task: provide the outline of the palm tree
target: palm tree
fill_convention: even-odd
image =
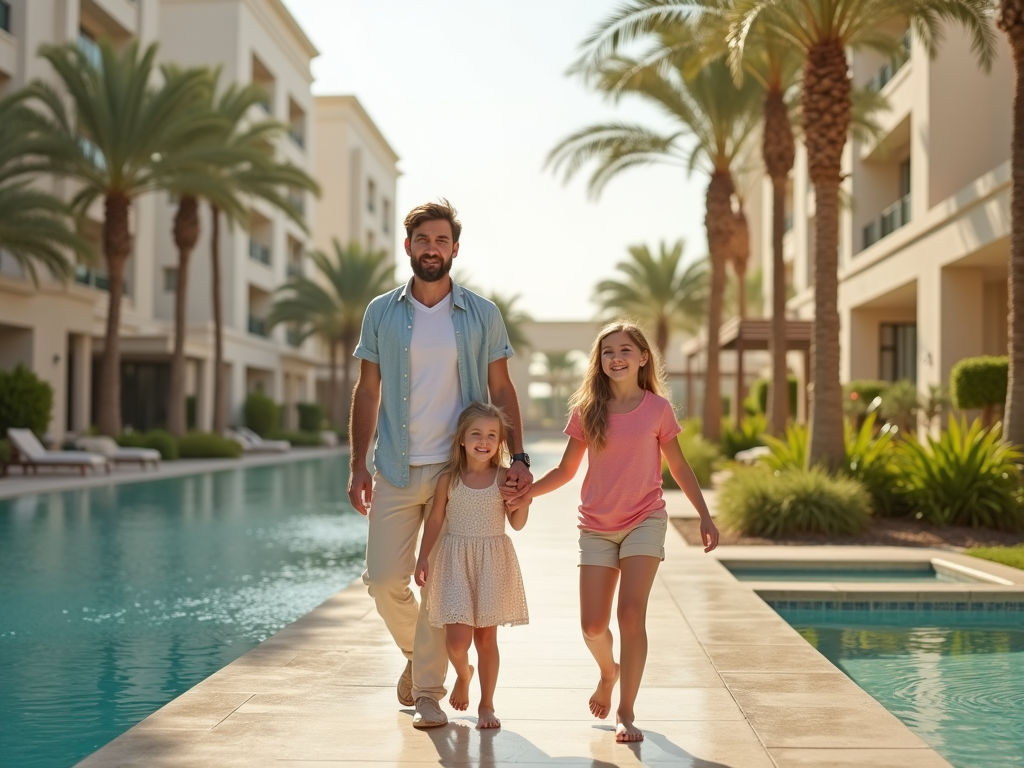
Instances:
[[[971,34],[973,51],[986,70],[994,59],[994,34],[988,19],[991,9],[991,0],[773,0],[736,0],[728,14],[730,22],[729,40],[731,64],[738,73],[742,69],[747,43],[754,29],[762,29],[804,53],[801,98],[801,120],[816,203],[814,271],[815,275],[815,323],[811,349],[813,389],[811,399],[808,463],[838,467],[844,459],[842,396],[839,376],[838,253],[839,196],[842,173],[841,161],[853,115],[847,49],[871,48],[893,56],[898,55],[901,39],[887,29],[890,24],[907,21],[926,50],[934,55],[944,22],[960,21]]]
[[[19,100],[35,106],[38,153],[44,158],[47,169],[74,180],[79,190],[72,200],[72,208],[83,215],[96,200],[104,200],[102,250],[109,279],[109,299],[103,355],[99,374],[97,426],[102,433],[116,436],[121,430],[120,385],[120,314],[126,267],[133,245],[129,221],[132,202],[140,195],[163,187],[167,168],[160,168],[159,159],[188,144],[210,128],[210,120],[197,119],[196,108],[202,101],[206,80],[198,70],[166,81],[161,87],[152,87],[156,46],[151,44],[141,55],[137,43],[130,44],[119,55],[108,40],[100,41],[101,65],[95,68],[74,44],[40,47],[40,55],[53,66],[64,93],[41,81],[35,81],[19,92]]]
[[[788,102],[796,84],[803,58],[801,49],[791,45],[763,22],[751,28],[742,62],[743,71],[760,83],[764,90],[762,130],[762,157],[772,185],[772,309],[769,342],[772,371],[768,402],[769,431],[782,436],[788,413],[785,306],[787,295],[783,249],[788,178],[794,164],[796,147]],[[733,0],[632,0],[623,5],[595,32],[587,43],[588,53],[577,66],[585,69],[622,46],[674,27],[685,26],[692,30],[693,40],[685,35],[676,37],[672,45],[657,48],[648,55],[649,66],[686,52],[695,66],[726,55],[727,12]],[[749,239],[743,241],[744,220],[736,242],[741,256],[732,263],[745,271],[746,261],[742,257],[743,252],[749,253]],[[738,289],[743,290],[746,282],[737,269]],[[745,297],[740,300],[740,315],[745,315]]]
[[[662,241],[658,256],[654,257],[647,245],[630,246],[628,250],[630,258],[616,264],[619,278],[602,280],[595,288],[595,301],[607,315],[624,315],[634,317],[653,330],[654,341],[663,362],[666,358],[669,340],[672,330],[694,331],[701,325],[706,309],[708,281],[708,261],[703,258],[684,267],[682,261],[684,242],[680,239],[670,249]]]
[[[579,374],[576,356],[568,352],[544,352],[543,355],[546,372],[551,391],[549,402],[549,416],[555,421],[566,414],[556,412],[560,405],[564,412],[571,391],[575,388]]]
[[[515,306],[520,297],[519,295],[507,296],[496,292],[492,292],[486,296],[490,301],[496,305],[503,320],[510,343],[514,350],[531,347],[531,343],[523,328],[524,324],[532,320],[528,313]]]
[[[1015,73],[1015,89],[1013,105],[1013,135],[1011,147],[1011,166],[1012,182],[1011,201],[1012,223],[1008,278],[1009,310],[1009,368],[1004,433],[1004,438],[1013,444],[1024,445],[1024,0],[998,0],[996,24],[1009,38]]]
[[[589,180],[590,191],[596,195],[609,180],[628,167],[655,162],[680,162],[690,171],[699,166],[709,175],[705,218],[711,264],[708,322],[706,381],[702,430],[706,439],[717,442],[721,431],[720,367],[718,351],[726,263],[732,248],[735,224],[733,204],[735,166],[757,125],[763,91],[751,78],[737,88],[725,63],[715,61],[686,78],[685,56],[672,57],[671,66],[645,66],[642,62],[618,55],[608,57],[596,71],[598,89],[617,99],[626,94],[638,95],[659,105],[677,123],[675,131],[665,135],[639,124],[609,123],[587,127],[562,141],[549,155],[549,162],[564,167],[568,179],[592,158],[598,163]],[[667,37],[662,44],[674,45]],[[691,137],[692,147],[684,146]]]
[[[321,251],[312,251],[308,256],[317,268],[317,277],[295,276],[277,290],[280,296],[273,304],[268,319],[270,327],[286,322],[297,326],[300,342],[312,336],[319,338],[329,349],[330,375],[328,396],[330,417],[335,426],[342,425],[344,415],[342,408],[351,390],[349,363],[359,337],[363,316],[370,301],[390,288],[393,281],[392,268],[387,264],[385,251],[365,252],[356,241],[344,248],[335,239],[333,260]],[[343,360],[342,371],[343,381],[341,398],[337,390],[337,372],[339,350]]]

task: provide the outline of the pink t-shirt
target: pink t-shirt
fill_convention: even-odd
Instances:
[[[681,430],[670,403],[665,399],[648,391],[639,405],[631,413],[609,414],[605,448],[596,454],[588,448],[588,469],[583,483],[579,511],[579,528],[601,532],[623,531],[634,527],[647,518],[667,516],[662,493],[661,462],[661,443],[674,438]],[[564,431],[569,437],[584,441],[579,414],[574,410]]]

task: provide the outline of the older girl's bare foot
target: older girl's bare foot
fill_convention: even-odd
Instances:
[[[469,700],[469,689],[474,670],[474,666],[469,666],[469,676],[465,678],[458,676],[454,685],[452,693],[449,699],[449,703],[456,711],[464,711],[468,708]]]
[[[619,714],[616,719],[615,740],[620,743],[638,742],[644,740],[644,736],[641,730],[635,727],[632,720],[632,717],[626,718]]]
[[[480,729],[492,729],[501,727],[500,721],[495,715],[493,708],[481,705],[478,709],[478,723],[477,727]]]
[[[614,687],[619,677],[619,665],[615,664],[614,676],[609,678],[603,677],[600,678],[597,688],[589,701],[589,706],[590,710],[594,716],[603,719],[607,717],[610,711],[611,700]]]

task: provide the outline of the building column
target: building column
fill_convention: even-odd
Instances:
[[[87,433],[91,425],[92,346],[92,337],[87,334],[74,334],[69,337],[73,363],[72,378],[72,393],[71,397],[72,417],[71,422],[73,430],[78,434]]]
[[[212,430],[213,407],[213,362],[202,359],[196,359],[195,366],[196,430],[206,432]]]
[[[246,382],[246,366],[241,361],[230,364],[229,374],[226,378],[228,383],[228,424],[236,426],[242,424],[243,420],[242,410],[247,393]]]
[[[984,347],[984,274],[981,268],[946,268],[941,270],[941,294],[939,362],[940,383],[948,384],[952,368],[961,359],[982,354]]]

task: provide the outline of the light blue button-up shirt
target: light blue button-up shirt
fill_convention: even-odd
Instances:
[[[412,336],[414,309],[407,296],[412,286],[410,282],[374,299],[365,311],[359,343],[354,352],[355,357],[379,365],[381,373],[381,398],[374,455],[374,466],[391,485],[406,487],[409,482],[409,459],[410,347]],[[451,312],[457,347],[460,390],[463,408],[474,402],[488,402],[487,368],[490,363],[514,355],[500,311],[494,303],[453,282]]]

